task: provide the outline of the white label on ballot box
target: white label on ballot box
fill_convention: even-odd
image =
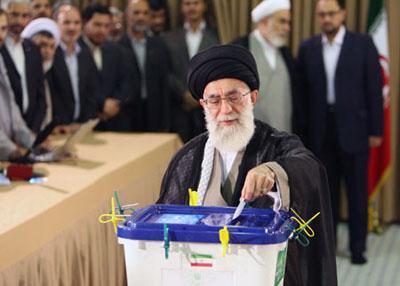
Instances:
[[[168,269],[162,269],[162,286],[185,286],[189,285],[196,286],[213,286],[230,285],[234,285],[234,277],[233,272],[227,271],[200,270],[194,271],[188,271]]]

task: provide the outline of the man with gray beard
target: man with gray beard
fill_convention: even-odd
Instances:
[[[255,29],[249,35],[236,39],[233,43],[241,45],[249,49],[255,58],[262,80],[260,90],[261,95],[255,108],[254,113],[256,118],[266,123],[279,130],[291,132],[294,123],[292,116],[294,110],[297,106],[294,101],[294,60],[287,46],[289,38],[291,19],[290,11],[291,5],[289,0],[264,0],[252,10],[252,20],[255,25]]]
[[[204,109],[208,132],[202,134],[189,141],[172,159],[163,179],[160,196],[158,203],[187,205],[189,201],[188,188],[198,191],[198,205],[237,206],[240,200],[246,201],[251,207],[266,208],[279,205],[287,211],[291,206],[304,218],[309,218],[321,210],[321,217],[312,225],[317,234],[308,247],[304,248],[291,240],[288,247],[285,280],[285,285],[337,285],[335,251],[329,193],[325,170],[312,153],[305,148],[297,136],[279,131],[260,121],[254,120],[253,109],[259,96],[260,82],[256,63],[251,53],[243,47],[231,44],[213,47],[197,54],[189,63],[188,86],[191,93]]]

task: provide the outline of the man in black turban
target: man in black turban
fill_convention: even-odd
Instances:
[[[260,84],[255,60],[249,51],[237,45],[224,45],[210,48],[193,57],[190,63],[188,78],[188,86],[194,98],[199,101],[204,110],[208,132],[202,134],[189,141],[173,158],[165,174],[158,203],[171,204],[189,204],[188,188],[198,191],[198,205],[237,206],[240,200],[245,200],[251,207],[280,209],[288,210],[292,207],[306,220],[318,212],[322,214],[311,224],[316,234],[311,240],[308,247],[303,247],[294,241],[289,241],[286,262],[285,285],[319,285],[337,285],[335,251],[329,195],[325,170],[311,152],[306,149],[297,136],[278,131],[262,122],[254,120],[253,109],[259,95],[258,90]]]

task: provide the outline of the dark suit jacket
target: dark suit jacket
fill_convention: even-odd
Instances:
[[[80,113],[78,119],[74,121],[73,116],[75,103],[71,81],[64,57],[64,51],[58,46],[54,59],[53,65],[46,75],[51,93],[53,108],[53,117],[57,117],[61,124],[69,124],[75,122],[84,122],[96,116],[98,108],[98,85],[97,70],[89,52],[85,49],[83,47],[78,55],[78,70],[80,102]]]
[[[102,69],[98,73],[100,84],[100,102],[99,107],[102,108],[104,101],[107,97],[111,97],[120,100],[122,104],[127,103],[132,100],[130,97],[133,89],[138,90],[139,82],[138,77],[132,77],[133,71],[133,67],[129,65],[129,51],[124,47],[116,43],[107,41],[101,46],[102,58]],[[86,48],[90,51],[88,46],[82,38],[78,41],[81,46]]]
[[[38,47],[34,43],[29,40],[25,39],[22,43],[25,56],[26,77],[29,100],[28,108],[26,112],[22,112],[22,100],[23,96],[22,91],[21,77],[5,45],[1,47],[0,51],[2,55],[7,69],[8,75],[15,97],[15,99],[20,109],[24,119],[29,128],[35,132],[39,131],[46,112],[46,104],[44,90],[44,78],[41,53]]]
[[[164,39],[167,45],[170,56],[171,64],[170,64],[172,72],[172,78],[170,78],[170,83],[172,90],[172,94],[174,101],[180,105],[182,102],[182,96],[184,92],[188,90],[187,84],[186,82],[190,59],[185,37],[186,33],[184,28],[179,28],[169,32],[163,36]],[[217,33],[213,30],[206,28],[204,31],[202,39],[199,47],[199,51],[203,50],[215,45],[219,44]]]
[[[169,114],[170,114],[168,75],[168,52],[164,42],[158,36],[147,37],[146,40],[145,79],[147,93],[147,97],[145,107],[141,103],[140,92],[134,90],[131,94],[133,111],[132,118],[135,131],[163,131],[169,130],[170,126]],[[131,80],[135,81],[142,76],[140,70],[135,52],[132,46],[131,40],[126,34],[120,39],[120,44],[124,46],[129,52],[130,58],[130,64],[134,69],[134,74]],[[146,110],[137,110],[140,109],[144,108]]]
[[[338,135],[341,148],[347,152],[354,154],[368,150],[368,136],[381,136],[383,131],[382,80],[381,75],[378,54],[371,38],[365,35],[346,31],[344,40],[337,65],[335,77],[335,95],[336,99],[335,110]],[[299,88],[298,92],[301,105],[301,112],[296,120],[298,124],[295,131],[300,135],[311,150],[318,154],[321,150],[326,130],[327,104],[327,84],[322,51],[322,38],[321,34],[302,43],[299,51],[297,64],[298,84]]]
[[[139,76],[135,76],[134,66],[129,64],[132,63],[132,56],[126,48],[119,44],[108,41],[101,46],[102,58],[102,69],[98,70],[99,86],[99,108],[102,112],[104,105],[105,98],[114,98],[120,100],[120,112],[114,117],[104,122],[101,122],[96,128],[100,130],[125,131],[131,131],[132,127],[129,111],[129,106],[132,105],[133,100],[132,95],[140,93],[140,87]],[[91,53],[90,49],[84,40],[81,38],[79,42],[81,46],[86,48]]]
[[[169,82],[171,89],[172,119],[172,131],[179,133],[183,141],[185,142],[197,135],[201,133],[205,130],[205,124],[203,110],[199,107],[187,112],[182,109],[183,97],[184,92],[188,91],[187,82],[187,75],[190,61],[189,52],[186,42],[186,30],[182,27],[175,30],[171,31],[164,35],[164,38],[167,45],[170,56],[170,67]],[[206,28],[203,33],[202,39],[199,47],[199,51],[206,49],[214,45],[218,45],[219,43],[218,37],[216,32],[208,28]]]

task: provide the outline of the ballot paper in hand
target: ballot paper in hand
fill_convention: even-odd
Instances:
[[[241,215],[241,214],[243,210],[246,205],[246,203],[244,199],[242,198],[241,197],[240,202],[236,209],[232,218],[232,220],[234,220]]]

